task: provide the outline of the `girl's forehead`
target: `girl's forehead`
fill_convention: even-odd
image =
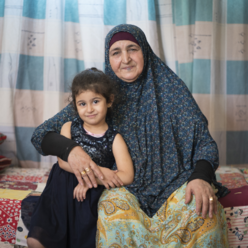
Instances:
[[[100,95],[93,90],[89,89],[87,90],[80,90],[77,95],[77,96],[82,95],[80,96],[94,95]]]
[[[90,90],[82,90],[84,91],[80,91],[76,96],[75,94],[75,100],[78,101],[82,100],[89,101],[95,98],[99,98],[107,100],[107,98],[102,94],[94,92],[96,91]]]

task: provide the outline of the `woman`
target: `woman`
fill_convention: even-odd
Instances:
[[[99,211],[97,243],[98,247],[220,247],[228,247],[226,234],[227,229],[223,210],[219,203],[210,184],[213,183],[218,186],[215,181],[214,172],[218,166],[218,153],[216,144],[210,135],[207,126],[207,122],[184,83],[154,54],[148,43],[144,34],[138,27],[131,25],[119,25],[111,30],[105,40],[105,73],[117,81],[120,89],[120,94],[123,98],[113,111],[113,118],[107,122],[118,130],[123,136],[129,148],[135,168],[135,178],[133,183],[125,188],[116,188],[104,191],[99,203]],[[78,146],[53,132],[59,132],[62,124],[75,116],[71,106],[67,106],[60,113],[37,128],[32,138],[32,142],[42,154],[58,155],[63,159],[68,161],[80,183],[84,183],[79,172],[90,166],[100,179],[103,175]],[[93,173],[83,177],[85,183],[96,185]],[[218,194],[223,193],[220,187]]]

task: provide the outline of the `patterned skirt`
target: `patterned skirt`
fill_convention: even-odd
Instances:
[[[228,248],[226,217],[222,207],[218,201],[218,215],[213,215],[212,219],[208,218],[204,219],[196,214],[195,209],[195,199],[193,195],[191,203],[187,205],[184,203],[185,199],[185,195],[186,183],[171,195],[154,216],[150,218],[141,210],[136,197],[124,188],[117,188],[104,191],[99,201],[98,208],[97,238],[96,243],[96,247],[107,248],[120,248],[137,247],[142,248],[173,247],[185,247],[189,248],[194,247],[209,247]]]

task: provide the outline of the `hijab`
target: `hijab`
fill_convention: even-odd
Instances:
[[[132,34],[131,34],[127,32],[117,32],[119,33],[115,33],[112,37],[109,43],[109,48],[116,42],[122,40],[128,40],[133,42],[137,44],[138,46],[139,44]]]
[[[159,58],[155,55],[147,41],[145,35],[141,29],[133,25],[123,24],[115,27],[107,34],[105,41],[105,73],[118,83],[119,91],[119,95],[122,96],[122,101],[114,107],[111,125],[120,132],[126,142],[134,164],[135,176],[133,183],[126,187],[129,191],[137,197],[141,205],[141,207],[148,216],[152,217],[173,192],[184,184],[193,172],[197,161],[202,160],[206,160],[212,165],[215,170],[218,166],[218,152],[216,144],[209,133],[207,120],[200,110],[184,82]],[[109,43],[112,37],[119,32],[127,32],[134,36],[142,50],[144,59],[144,67],[140,76],[133,83],[127,83],[116,76],[111,67],[109,60]]]

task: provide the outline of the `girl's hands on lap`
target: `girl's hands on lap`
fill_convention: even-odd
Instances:
[[[217,198],[214,193],[213,189],[209,183],[203,180],[199,179],[196,179],[189,182],[186,188],[185,200],[185,204],[186,204],[190,203],[192,198],[192,194],[195,195],[196,207],[196,212],[199,216],[201,212],[204,219],[208,213],[210,218],[214,217],[213,216],[213,213],[217,214]],[[210,201],[210,199],[211,198],[214,200]]]
[[[105,179],[101,180],[103,184],[107,189],[112,188],[119,187],[123,186],[123,182],[121,180],[117,175],[117,171],[114,171],[104,167],[100,167],[103,174],[104,174],[104,178]],[[107,187],[106,185],[107,183]]]
[[[77,198],[76,199],[80,202],[80,201],[82,202],[85,198],[86,200],[86,194],[89,188],[87,184],[84,185],[78,184],[75,188],[73,192],[73,199]]]

